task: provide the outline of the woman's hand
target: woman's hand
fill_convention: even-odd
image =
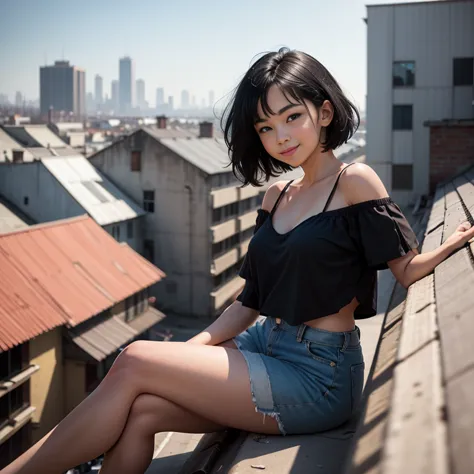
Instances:
[[[474,227],[470,223],[466,221],[460,225],[452,235],[446,239],[445,243],[450,249],[455,250],[461,248],[467,242],[474,237]]]

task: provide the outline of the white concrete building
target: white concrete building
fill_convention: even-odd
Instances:
[[[451,1],[447,0],[397,4],[371,5],[367,6],[367,145],[366,162],[376,170],[392,196],[402,204],[407,204],[429,191],[429,129],[424,122],[451,119],[464,120],[474,118],[474,2],[466,0]]]
[[[222,139],[213,138],[212,123],[202,123],[199,137],[181,131],[166,129],[166,122],[162,120],[157,122],[162,128],[144,127],[129,136],[92,156],[90,161],[108,176],[147,211],[144,234],[144,255],[159,266],[168,275],[158,287],[156,296],[164,312],[191,315],[204,318],[212,318],[224,309],[242,289],[244,282],[237,274],[247,250],[261,200],[261,188],[250,187],[240,188],[231,171],[226,147]]]
[[[83,155],[58,157],[44,157],[31,162],[0,163],[0,194],[36,223],[43,223],[88,214],[111,235],[118,241],[125,242],[136,251],[142,252],[142,220],[144,211],[90,164]]]
[[[11,161],[15,162],[30,161],[47,156],[61,156],[76,155],[78,152],[74,148],[64,141],[57,135],[46,125],[8,125],[0,128],[0,161]]]

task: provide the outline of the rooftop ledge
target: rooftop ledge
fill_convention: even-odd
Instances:
[[[434,126],[432,127],[439,126],[451,126],[455,127],[456,126],[474,126],[474,119],[445,119],[443,120],[424,121],[422,125],[429,127]]]

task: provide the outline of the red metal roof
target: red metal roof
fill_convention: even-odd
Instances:
[[[126,245],[118,243],[90,217],[81,217],[34,226],[16,232],[0,235],[0,351],[9,349],[44,332],[61,325],[73,327],[121,301],[133,294],[159,281],[165,274]]]

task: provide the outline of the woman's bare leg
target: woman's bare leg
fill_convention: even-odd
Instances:
[[[207,346],[174,342],[137,341],[129,345],[120,355],[98,388],[66,417],[56,428],[6,468],[1,474],[60,474],[74,466],[94,458],[110,449],[118,440],[125,426],[132,403],[140,394],[147,393],[159,396],[220,425],[246,430],[270,434],[279,434],[278,425],[275,419],[257,413],[251,396],[249,376],[246,362],[239,351],[223,347]]]
[[[124,429],[116,444],[106,453],[100,474],[115,474],[122,470],[130,474],[144,473],[151,462],[154,452],[155,434],[168,431],[190,433],[204,433],[221,431],[224,427],[190,412],[174,403],[157,396],[148,394],[142,394],[137,397],[133,403]],[[218,346],[236,349],[234,342],[229,339]]]
[[[124,431],[116,444],[106,454],[101,470],[101,474],[117,474],[121,472],[129,474],[143,474],[151,463],[154,450],[154,438],[156,433],[170,431],[190,433],[204,433],[221,431],[224,427],[204,418],[200,417],[173,403],[154,395],[142,394],[133,403]]]

